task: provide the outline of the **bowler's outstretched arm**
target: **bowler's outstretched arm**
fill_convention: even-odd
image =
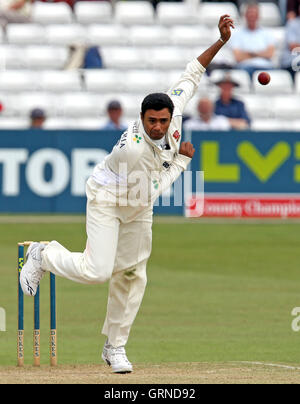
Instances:
[[[218,25],[220,33],[220,37],[218,41],[217,41],[197,58],[200,64],[205,68],[209,65],[215,56],[219,51],[231,37],[231,28],[235,29],[234,28],[234,23],[228,14],[221,16]]]

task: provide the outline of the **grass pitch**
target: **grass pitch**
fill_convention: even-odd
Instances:
[[[296,222],[214,222],[174,219],[157,219],[153,226],[153,251],[148,267],[148,285],[143,303],[131,333],[127,349],[129,359],[136,365],[136,372],[119,380],[112,379],[108,369],[102,366],[100,354],[105,338],[101,334],[101,327],[105,316],[108,285],[79,285],[58,277],[57,282],[58,332],[58,348],[59,372],[82,369],[82,382],[86,381],[85,374],[90,374],[90,380],[94,380],[93,374],[98,371],[106,380],[115,383],[147,383],[151,380],[149,373],[162,375],[153,379],[153,383],[178,383],[174,373],[178,368],[181,383],[214,382],[218,383],[257,382],[298,383],[300,379],[300,333],[292,331],[292,309],[300,306],[300,251],[299,244],[300,224]],[[56,239],[73,251],[83,251],[85,243],[85,225],[83,217],[72,218],[32,217],[13,216],[9,218],[0,218],[0,306],[6,310],[7,322],[7,332],[0,332],[0,382],[9,382],[9,374],[16,372],[21,377],[37,371],[29,366],[32,362],[33,299],[25,298],[25,371],[14,368],[16,361],[17,299],[17,242],[29,239]],[[49,361],[49,284],[46,276],[41,283],[41,336],[42,371],[53,374],[46,365]]]

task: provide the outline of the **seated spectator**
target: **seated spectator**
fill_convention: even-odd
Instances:
[[[39,108],[36,108],[31,111],[30,116],[31,121],[30,125],[30,129],[43,129],[43,126],[46,120],[46,116],[45,111]]]
[[[82,44],[75,44],[75,43],[69,46],[69,55],[67,63],[65,67],[66,70],[79,69],[77,68],[92,69],[98,69],[103,68],[103,63],[100,48],[95,46],[91,47],[87,47],[86,45]]]
[[[255,3],[251,3],[247,5],[245,13],[246,26],[237,30],[232,37],[230,43],[237,65],[236,67],[248,71],[251,77],[255,70],[262,70],[275,68],[272,60],[275,50],[273,38],[266,29],[259,27],[259,6]]]
[[[229,73],[225,73],[224,77],[219,81],[214,83],[220,87],[220,96],[217,100],[215,104],[215,115],[221,115],[226,116],[229,120],[232,129],[240,130],[244,130],[249,128],[251,123],[244,104],[241,100],[236,99],[233,95],[233,91],[235,87],[239,87],[239,84],[232,79]]]
[[[127,129],[127,125],[121,120],[123,112],[122,107],[119,101],[115,100],[114,100],[110,102],[109,103],[107,107],[107,112],[109,119],[107,123],[102,127],[101,126],[101,130],[125,130]]]
[[[285,29],[285,46],[282,55],[282,60],[281,62],[282,68],[288,70],[291,74],[294,79],[295,72],[300,71],[299,59],[300,49],[300,16],[290,19],[287,23]]]
[[[98,69],[103,67],[103,63],[100,51],[100,49],[98,46],[94,46],[86,49],[84,57],[83,66],[83,68],[88,69]]]
[[[33,0],[0,0],[0,24],[5,30],[8,23],[29,23],[31,19],[31,14],[32,4]]]
[[[200,131],[207,131],[211,130],[218,131],[226,131],[231,129],[231,125],[227,117],[219,115],[215,115],[214,110],[214,104],[210,99],[206,98],[201,98],[198,103],[198,108],[197,108],[199,116],[196,118],[192,118],[184,122],[183,127],[185,130]]]
[[[287,0],[286,11],[286,20],[288,21],[295,18],[299,16],[299,12],[300,2],[299,0]]]

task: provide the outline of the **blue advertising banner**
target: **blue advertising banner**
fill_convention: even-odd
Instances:
[[[300,133],[293,132],[289,133],[273,132],[211,132],[207,133],[199,132],[192,132],[192,139],[196,152],[191,165],[192,171],[204,171],[205,193],[256,193],[265,194],[274,193],[278,194],[295,193],[300,193]]]
[[[0,131],[0,212],[41,212],[84,213],[86,207],[85,184],[95,165],[102,161],[106,155],[110,152],[121,136],[122,132],[118,131],[60,131],[31,130],[27,131]],[[183,214],[183,206],[181,201],[174,207],[172,191],[168,191],[164,197],[158,199],[154,209],[156,213],[173,214]]]
[[[85,190],[85,183],[95,164],[99,163],[112,149],[119,139],[121,132],[81,131],[0,131],[0,212],[84,212],[86,203]],[[190,167],[191,172],[186,185],[181,177],[165,195],[156,202],[155,213],[172,214],[184,214],[182,192],[173,192],[183,189],[187,192],[196,192],[196,172],[204,171],[205,185],[205,193],[243,194],[248,193],[275,194],[299,194],[300,172],[300,133],[232,132],[217,133],[213,132],[193,132],[191,136],[196,152]]]
[[[31,131],[1,131],[0,136],[0,211],[5,212],[84,212],[86,203],[85,192],[85,183],[94,166],[101,161],[110,152],[120,136],[121,132],[79,131],[48,131],[35,130]]]

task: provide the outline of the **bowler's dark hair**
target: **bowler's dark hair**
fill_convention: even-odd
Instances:
[[[171,99],[167,94],[163,93],[154,93],[147,95],[142,102],[141,111],[142,116],[144,116],[146,111],[150,109],[152,109],[156,111],[159,111],[165,108],[167,108],[169,111],[172,117],[174,109],[174,105]]]

